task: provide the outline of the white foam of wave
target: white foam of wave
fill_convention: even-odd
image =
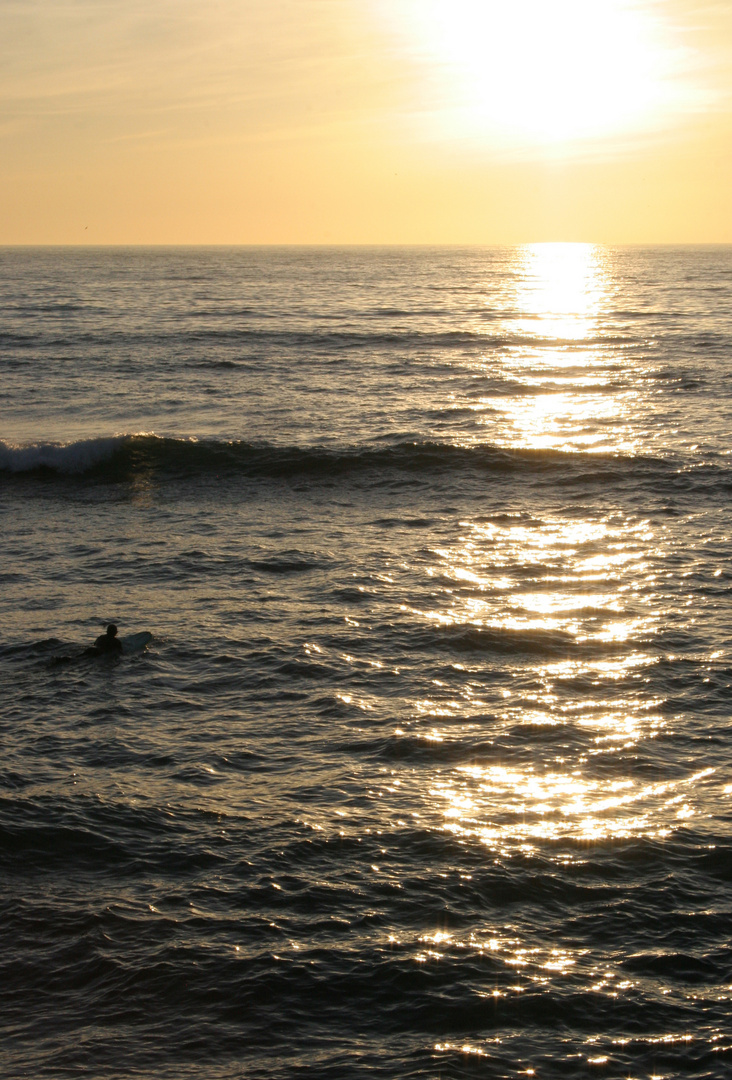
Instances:
[[[31,443],[23,445],[13,445],[0,441],[0,470],[15,473],[26,472],[45,467],[64,474],[75,474],[82,473],[112,456],[129,436],[121,435],[112,437],[85,439],[65,444],[52,442],[44,443]]]

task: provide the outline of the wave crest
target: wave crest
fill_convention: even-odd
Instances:
[[[122,435],[110,437],[80,440],[66,444],[50,442],[44,442],[18,446],[10,445],[0,441],[0,471],[10,473],[21,473],[49,471],[70,475],[89,472],[101,463],[114,457],[129,439],[129,436]]]

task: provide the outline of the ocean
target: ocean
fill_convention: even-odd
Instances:
[[[618,248],[553,244],[508,248],[0,249],[0,733],[0,1071],[3,1077],[108,1077],[164,1080],[448,1078],[722,1078],[732,1067],[732,730],[732,438],[732,248]],[[111,620],[123,635],[148,629],[154,640],[134,655],[83,655]]]

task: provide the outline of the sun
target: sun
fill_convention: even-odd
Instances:
[[[402,33],[411,37],[411,49],[427,66],[443,90],[437,109],[454,134],[487,133],[507,144],[557,145],[645,130],[662,125],[664,115],[682,108],[686,87],[680,75],[686,58],[683,49],[661,18],[659,5],[627,0],[393,0],[389,7],[392,23],[396,18]]]

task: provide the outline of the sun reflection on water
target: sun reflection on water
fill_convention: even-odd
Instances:
[[[653,534],[646,521],[610,520],[574,520],[554,515],[540,522],[462,522],[464,534],[454,546],[434,549],[437,564],[427,569],[428,575],[444,584],[440,607],[429,609],[409,609],[413,616],[444,626],[461,626],[481,629],[558,631],[571,636],[573,641],[619,641],[649,636],[658,621],[647,597],[637,595],[637,582],[654,578],[647,565]]]
[[[588,339],[596,332],[596,317],[604,301],[608,277],[607,256],[603,249],[591,244],[569,243],[546,243],[529,245],[521,250],[518,272],[522,285],[518,299],[520,313],[515,323],[516,328],[526,334],[544,339],[578,342]]]
[[[641,434],[636,428],[637,390],[634,380],[626,378],[630,362],[623,349],[622,342],[608,336],[606,313],[612,302],[610,253],[592,244],[546,243],[529,245],[517,251],[513,267],[514,292],[503,312],[507,340],[513,343],[501,356],[501,373],[508,384],[497,394],[488,393],[469,403],[479,425],[490,430],[490,440],[516,448],[571,451],[634,452],[640,444]],[[495,374],[495,356],[487,352],[480,365],[486,374]]]
[[[524,769],[496,766],[466,766],[459,768],[454,776],[436,784],[431,794],[443,802],[446,829],[461,838],[473,837],[494,850],[507,853],[516,846],[527,852],[542,842],[571,838],[595,841],[643,836],[659,838],[669,835],[670,821],[683,821],[695,815],[689,801],[695,784],[713,773],[715,769],[707,769],[679,780],[641,783],[629,778],[608,781],[588,778],[578,769],[571,772],[550,771],[540,774],[530,766]]]
[[[463,520],[454,542],[435,547],[423,572],[429,579],[428,602],[403,604],[402,611],[464,652],[462,689],[435,680],[428,694],[412,704],[421,738],[436,744],[454,739],[461,721],[466,733],[481,729],[486,740],[499,731],[513,749],[506,760],[456,765],[433,775],[428,798],[441,815],[444,828],[463,842],[471,839],[500,853],[536,851],[559,840],[594,841],[665,836],[695,816],[694,787],[706,774],[672,778],[638,773],[633,764],[644,747],[667,730],[662,700],[649,692],[648,670],[656,663],[653,644],[667,615],[659,601],[659,579],[666,556],[664,528],[618,507],[584,512],[569,489],[560,489],[542,512],[498,513],[476,520]],[[607,311],[612,304],[610,254],[590,244],[536,244],[521,249],[515,257],[513,307],[502,312],[512,338],[499,356],[483,356],[481,375],[503,374],[508,386],[470,403],[490,440],[519,450],[568,451],[591,470],[596,453],[631,454],[641,443],[638,388],[622,342],[607,337]],[[548,960],[545,970],[561,969],[561,960]]]

